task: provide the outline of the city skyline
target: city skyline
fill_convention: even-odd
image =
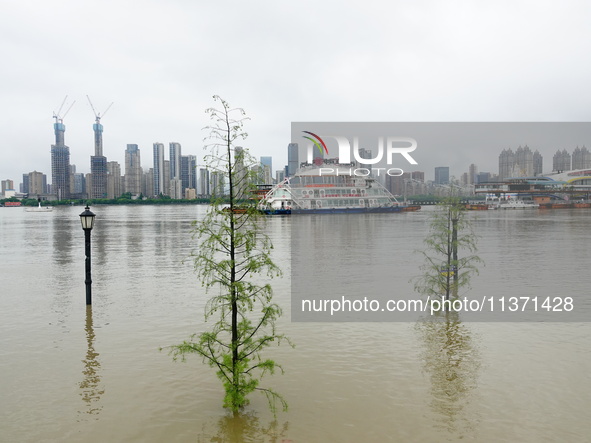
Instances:
[[[205,132],[200,130],[210,123],[204,110],[213,105],[212,95],[219,94],[233,106],[243,107],[250,119],[245,126],[250,136],[242,144],[256,157],[273,155],[275,165],[286,165],[291,121],[588,121],[591,117],[587,104],[591,96],[586,84],[591,63],[586,56],[591,31],[585,21],[591,6],[582,2],[569,1],[553,4],[529,2],[507,14],[505,4],[487,4],[426,2],[419,4],[352,4],[337,9],[324,2],[310,3],[316,14],[307,13],[308,2],[296,4],[272,3],[256,13],[249,5],[238,2],[205,5],[179,0],[166,5],[106,1],[100,8],[86,8],[78,2],[64,0],[59,7],[39,0],[7,3],[0,18],[0,53],[7,62],[0,74],[3,102],[0,112],[4,148],[0,155],[0,177],[17,180],[23,173],[35,170],[49,173],[48,121],[68,94],[67,106],[77,100],[64,120],[71,161],[82,172],[87,172],[94,143],[91,127],[96,117],[85,96],[90,96],[95,108],[102,111],[115,102],[102,121],[104,156],[123,165],[126,144],[136,144],[146,152],[156,142],[178,142],[202,163]],[[466,163],[455,150],[422,152],[418,167],[430,174],[434,166],[448,165],[456,176],[472,162],[484,170],[495,167],[497,151],[511,146],[498,146],[493,153],[478,150]],[[498,27],[523,30],[518,39],[513,32],[498,34]],[[229,31],[220,36],[216,31],[222,24]],[[519,143],[537,149],[529,139]],[[576,145],[558,147],[572,150]],[[169,29],[157,34],[153,29]],[[546,158],[553,153],[540,151]]]
[[[492,176],[497,176],[501,179],[512,176],[533,176],[542,173],[549,173],[559,170],[571,170],[576,165],[591,165],[591,154],[585,145],[577,146],[570,151],[566,149],[557,149],[552,158],[552,165],[550,170],[550,159],[547,155],[545,166],[542,166],[542,156],[536,149],[533,153],[527,144],[515,148],[515,157],[517,162],[521,151],[533,154],[533,161],[532,166],[513,169],[503,165],[506,160],[500,160],[510,153],[513,159],[513,148],[502,149],[498,157],[497,167],[484,167],[471,163],[463,172],[458,170],[456,174],[450,173],[450,166],[434,167],[433,179],[427,177],[425,181],[433,181],[438,184],[437,169],[447,169],[447,180],[454,179],[465,184],[474,184],[478,169],[485,174]],[[197,189],[202,181],[201,177],[196,176],[190,181],[186,172],[182,181],[180,177],[181,171],[181,158],[186,156],[181,156],[181,144],[177,142],[169,142],[169,160],[164,160],[165,145],[161,143],[153,143],[154,152],[152,165],[142,166],[144,173],[153,168],[155,174],[153,179],[154,195],[161,193],[177,198],[182,198],[187,187],[195,189],[198,194],[204,194]],[[113,189],[129,190],[126,179],[122,172],[121,184],[116,187],[111,186],[111,192],[107,192],[107,169],[125,171],[120,163],[116,161],[109,161],[107,166],[107,156],[102,156],[103,150],[102,132],[104,127],[98,121],[93,125],[94,137],[94,156],[90,155],[91,177],[96,177],[92,170],[98,159],[101,166],[98,176],[102,184],[102,191],[98,192],[94,178],[88,180],[86,192],[89,198],[102,198],[113,194]],[[6,178],[20,185],[22,176],[36,172],[40,172],[52,178],[52,182],[61,175],[56,175],[54,166],[59,163],[59,170],[64,169],[65,165],[60,164],[68,161],[70,149],[65,143],[65,136],[66,126],[58,116],[54,115],[55,123],[53,124],[55,139],[55,144],[51,144],[51,171],[49,175],[43,171],[32,171],[24,172],[17,178]],[[66,181],[62,180],[57,183],[64,183],[61,188],[52,187],[52,194],[70,192],[68,182],[66,191],[64,187]],[[261,165],[272,167],[272,156],[260,156]],[[178,180],[177,186],[179,190],[170,188],[170,182],[173,178]],[[195,170],[206,170],[195,163],[196,156],[191,155]],[[127,144],[125,154],[132,147],[139,152],[138,144]],[[281,170],[289,165],[284,165],[273,170],[270,177],[274,178],[277,170]],[[293,143],[289,143],[285,149],[288,159]],[[424,172],[423,168],[417,167],[407,172]],[[75,172],[80,169],[78,165],[70,164]],[[160,181],[168,184],[161,189]],[[569,167],[564,163],[567,156]],[[124,168],[128,160],[125,156]],[[571,152],[573,160],[571,169]],[[162,174],[157,175],[160,169]],[[20,186],[15,190],[20,191]],[[73,189],[71,193],[76,194]],[[371,150],[369,154],[371,159]]]

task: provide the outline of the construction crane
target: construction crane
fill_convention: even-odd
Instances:
[[[71,109],[75,102],[75,100],[72,102],[66,111],[63,115],[64,116],[60,115],[61,112],[63,107],[66,102],[68,96],[66,95],[62,103],[57,112],[57,114],[54,110],[53,114],[53,118],[55,118],[55,122],[58,123],[63,123],[63,120],[68,113],[70,109]]]
[[[96,111],[88,95],[86,96],[91,107],[95,115],[95,120],[97,124],[100,124],[100,119],[107,113],[110,108],[114,103],[113,101],[102,114],[102,116],[100,112],[98,114]]]

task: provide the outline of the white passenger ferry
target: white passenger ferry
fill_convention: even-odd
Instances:
[[[370,175],[355,175],[355,173],[365,173],[368,169],[355,169],[355,164],[340,164],[337,159],[325,159],[320,163],[312,164],[304,163],[293,177],[287,178],[282,182],[274,186],[262,199],[259,204],[259,209],[268,214],[315,213],[367,213],[400,212],[405,210],[405,206],[399,203],[390,192]]]

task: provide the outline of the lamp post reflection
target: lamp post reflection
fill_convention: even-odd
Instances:
[[[99,354],[95,351],[94,346],[95,335],[93,325],[92,305],[86,305],[86,317],[85,328],[87,343],[87,350],[85,359],[83,360],[84,368],[82,372],[84,377],[80,385],[81,392],[80,394],[87,407],[85,413],[93,415],[99,414],[103,407],[99,405],[100,398],[104,393],[104,389],[100,389],[99,385],[101,380],[99,373],[100,367],[100,363],[98,359]]]

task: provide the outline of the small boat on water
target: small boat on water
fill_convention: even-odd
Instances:
[[[540,205],[536,202],[532,200],[523,200],[514,198],[510,198],[502,200],[497,197],[492,198],[487,198],[486,203],[489,209],[538,209]]]
[[[467,210],[487,210],[489,209],[489,205],[485,203],[468,203],[464,205]]]
[[[41,201],[42,200],[38,199],[38,206],[36,207],[29,207],[25,208],[25,211],[28,212],[52,212],[53,208],[54,207],[48,206],[41,206]]]

